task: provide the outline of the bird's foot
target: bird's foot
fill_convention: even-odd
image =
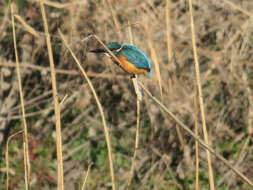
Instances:
[[[132,79],[137,77],[135,75],[131,75],[130,78]]]

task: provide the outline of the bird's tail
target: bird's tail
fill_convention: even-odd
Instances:
[[[151,72],[149,71],[147,71],[148,78],[152,81]]]

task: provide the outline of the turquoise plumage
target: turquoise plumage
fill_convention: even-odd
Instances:
[[[129,44],[125,44],[121,45],[117,42],[111,42],[105,45],[112,51],[112,53],[124,64],[119,66],[123,67],[121,68],[130,74],[146,74],[149,78],[151,81],[151,72],[150,74],[151,67],[150,63],[147,57],[143,52],[133,45]],[[97,50],[93,50],[90,52],[99,53],[104,53],[107,55],[111,57],[110,54],[103,49],[95,49]],[[112,60],[117,64],[117,62],[112,56]]]
[[[139,69],[143,69],[147,70],[148,77],[152,80],[150,71],[151,67],[150,63],[147,57],[143,52],[133,45],[129,44],[124,44],[120,46],[120,51],[114,53],[117,58],[120,54],[124,56],[128,62],[132,63],[135,66]],[[118,45],[120,45],[116,42],[110,42],[112,43],[108,43],[107,46],[109,49],[113,49],[113,47],[118,49]],[[113,44],[116,43],[118,44]]]
[[[129,44],[123,44],[120,53],[122,54],[127,58],[125,59],[134,65],[138,68],[147,70],[149,78],[151,79],[150,71],[151,67],[150,63],[146,55],[140,50],[133,45]]]

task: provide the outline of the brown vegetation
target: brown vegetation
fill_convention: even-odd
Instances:
[[[250,189],[253,179],[253,157],[252,134],[253,114],[252,77],[253,55],[252,20],[253,2],[237,0],[192,0],[193,14],[188,13],[192,1],[174,0],[150,0],[146,1],[136,0],[94,0],[63,2],[43,1],[46,15],[42,16],[40,2],[17,0],[13,5],[13,18],[9,4],[0,2],[0,13],[2,17],[0,24],[0,126],[1,159],[4,157],[8,146],[8,158],[0,160],[0,189],[5,189],[7,181],[6,172],[6,161],[8,161],[8,189],[23,189],[28,180],[30,189],[56,189],[62,186],[61,177],[63,177],[65,189],[82,189],[85,185],[87,189],[126,189],[129,183],[129,189],[205,189],[212,188],[210,174],[212,170],[215,189]],[[183,129],[182,124],[167,114],[166,110],[143,91],[143,101],[138,102],[129,76],[124,73],[106,57],[93,55],[88,51],[102,45],[92,34],[98,36],[103,42],[116,41],[123,43],[133,43],[149,57],[152,65],[152,83],[144,75],[137,78],[150,92],[192,131],[198,131],[198,136],[203,139],[202,126],[206,123],[209,145],[233,165],[234,172],[225,163],[212,154],[209,166],[205,147],[199,145],[193,135]],[[61,153],[62,155],[64,176],[57,175],[61,169]],[[198,155],[199,167],[196,173],[195,155]],[[28,138],[29,152],[23,143]],[[239,177],[237,171],[245,175],[247,179]],[[139,128],[139,134],[136,135],[136,121]],[[111,148],[112,162],[107,152]],[[63,33],[66,39],[65,44],[59,30]],[[198,72],[197,63],[199,63],[199,81],[197,76]],[[132,165],[133,176],[129,176]],[[16,53],[14,48],[15,40],[17,46]],[[191,15],[195,23],[191,24]],[[12,26],[15,20],[15,32]],[[79,61],[82,67],[75,65]],[[135,135],[140,138],[135,142]],[[137,116],[140,108],[139,121]],[[24,151],[29,153],[24,157]],[[54,128],[57,122],[58,129]],[[131,165],[132,160],[136,161]]]

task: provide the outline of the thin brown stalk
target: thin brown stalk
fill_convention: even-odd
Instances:
[[[149,33],[148,28],[145,24],[139,22],[135,23],[138,24],[143,27],[144,30],[147,37],[147,40],[151,55],[151,58],[154,63],[155,69],[155,70],[157,77],[160,92],[161,100],[163,96],[162,88],[162,84],[160,70],[159,64],[156,52],[153,46],[153,44]]]
[[[133,43],[133,38],[131,26],[129,20],[128,22],[128,28],[129,40],[132,45]]]
[[[90,170],[92,163],[89,163],[87,171],[83,182],[81,190],[85,190],[85,187],[86,183]]]
[[[132,80],[134,85],[137,96],[136,101],[136,132],[135,141],[134,154],[133,154],[131,166],[128,178],[127,185],[126,189],[128,190],[130,187],[134,172],[135,163],[137,152],[139,141],[139,135],[140,117],[140,102],[142,99],[142,97],[140,89],[138,85],[137,79],[137,77],[135,81],[134,78]],[[129,24],[129,35],[130,43],[133,44],[133,36],[132,34],[131,27]]]
[[[202,124],[202,128],[204,137],[204,140],[207,145],[209,144],[207,129],[206,125],[205,116],[204,106],[203,99],[201,83],[200,77],[199,64],[198,60],[196,44],[195,35],[194,22],[193,17],[192,4],[192,0],[189,0],[189,4],[190,20],[191,26],[192,42],[194,58],[195,68],[196,77],[198,90],[198,95],[200,108]],[[208,173],[210,189],[213,190],[215,189],[214,182],[213,172],[212,169],[211,156],[208,150],[206,150],[206,154],[208,167]]]
[[[137,76],[134,76],[136,77],[132,78],[132,82],[134,87],[137,98],[139,101],[142,101],[142,94],[138,85],[137,78]],[[129,26],[128,27],[129,40],[132,45],[133,43],[133,37],[132,33],[131,26],[128,21]]]
[[[142,101],[142,94],[138,85],[137,76],[133,77],[135,78],[132,78],[132,82],[134,87],[137,98],[139,101]]]
[[[252,188],[253,186],[253,182],[251,181],[243,174],[226,160],[224,157],[217,153],[207,144],[198,136],[195,135],[194,132],[191,131],[188,126],[187,126],[180,120],[164,105],[156,98],[151,94],[143,84],[139,82],[139,84],[147,95],[160,107],[179,125],[182,128],[192,137],[196,140],[197,140],[200,145],[207,150],[212,154],[218,159],[221,161],[236,174],[244,181],[250,185]]]
[[[115,54],[111,52],[107,47],[100,39],[99,37],[95,35],[90,35],[93,37],[100,43],[111,56],[118,62],[120,67],[121,67],[122,64],[118,58],[114,55]]]
[[[126,189],[128,190],[130,187],[134,172],[135,162],[138,148],[139,140],[139,132],[140,124],[139,126],[140,120],[140,101],[137,97],[137,107],[136,112],[137,110],[136,125],[136,135],[135,140],[134,155],[133,153],[131,168],[129,174],[127,185]]]
[[[83,76],[87,82],[89,86],[97,104],[99,111],[101,115],[102,121],[104,127],[104,131],[107,145],[108,155],[109,162],[110,168],[110,172],[112,183],[112,189],[115,190],[115,181],[113,165],[113,161],[111,147],[110,139],[109,134],[108,128],[106,124],[105,118],[102,106],[99,100],[95,90],[91,82],[86,73],[82,67],[79,61],[73,52],[68,44],[66,39],[59,29],[59,33],[61,37],[64,44],[71,54],[75,61]]]
[[[179,127],[178,126],[177,124],[176,126],[176,130],[179,141],[181,146],[180,147],[181,150],[184,150],[184,141],[182,135],[182,134]]]
[[[248,16],[252,19],[253,17],[253,15],[248,11],[242,8],[228,0],[222,0],[236,10],[237,10],[241,12]]]
[[[249,142],[252,136],[253,130],[252,124],[253,122],[253,95],[251,87],[250,89],[250,84],[249,80],[250,81],[246,73],[243,73],[244,77],[243,77],[245,80],[245,85],[247,90],[248,96],[249,107],[248,114],[248,122],[247,129],[248,137],[246,142],[244,146],[242,146],[246,148],[243,148],[241,154],[240,152],[240,156],[242,155],[243,151],[244,150],[245,150],[248,145]]]
[[[8,24],[6,24],[9,20],[8,15],[9,17],[9,8],[11,1],[8,1],[8,6],[7,4],[8,8],[7,9],[3,9],[2,14],[4,10],[4,16],[3,14],[1,18],[0,31],[0,41],[4,35],[3,36],[4,32],[3,32],[6,27],[8,27]]]
[[[6,118],[1,118],[2,121],[4,121],[17,120],[22,119],[22,113],[21,115],[17,115],[9,116]],[[38,115],[39,115],[44,112],[42,111],[44,110],[39,110],[41,111],[31,112],[33,113],[28,113],[26,114],[26,118],[31,117]]]
[[[162,87],[161,77],[159,64],[156,52],[152,44],[151,39],[148,39],[148,42],[151,54],[151,58],[153,61],[155,66],[156,76],[157,74],[158,83],[160,92],[161,100],[163,96]]]
[[[61,9],[64,8],[69,8],[69,7],[74,5],[74,3],[61,3],[45,0],[43,0],[43,3],[48,6]]]
[[[10,152],[8,152],[9,144],[10,140],[16,136],[17,135],[23,133],[23,130],[21,130],[17,132],[8,137],[6,144],[5,156],[6,166],[6,190],[10,189],[9,188],[9,157],[8,153]]]
[[[167,51],[168,57],[168,70],[171,71],[172,69],[171,64],[172,64],[171,60],[172,62],[172,46],[171,29],[171,25],[170,12],[171,0],[166,0],[166,8],[165,12],[166,20],[166,28],[167,32],[166,30],[167,40],[167,49],[168,53]],[[173,90],[172,89],[172,81],[170,77],[169,79],[169,83],[168,81],[169,89],[169,90],[171,94]]]
[[[199,141],[195,140],[195,190],[198,190],[199,188],[199,147],[198,142]],[[194,118],[195,122],[195,125],[194,132],[197,137],[198,135],[198,122],[197,118],[198,114],[197,95],[196,83],[194,83],[194,106],[195,120]]]
[[[111,74],[95,73],[87,73],[88,76],[102,78],[120,78],[122,79],[127,77],[123,75],[117,75],[115,76]],[[19,66],[22,67],[36,70],[43,71],[49,71],[50,73],[50,67],[46,67],[40,66],[24,63],[20,63]],[[79,71],[73,70],[55,69],[55,71],[57,74],[74,75],[80,75]],[[15,64],[11,63],[0,63],[0,66],[11,67],[15,67]],[[1,58],[0,60],[1,62]]]
[[[166,16],[166,27],[167,33],[166,31],[167,37],[167,43],[168,59],[168,66],[169,70],[171,70],[170,67],[171,62],[172,58],[172,50],[171,45],[172,45],[171,41],[172,43],[171,34],[171,24],[170,20],[171,22],[170,15],[170,8],[171,0],[166,0],[166,12],[165,10]]]
[[[50,36],[48,28],[47,20],[44,6],[42,0],[40,0],[40,6],[42,15],[43,23],[46,39],[47,46],[49,59],[52,82],[53,96],[54,103],[54,107],[56,122],[56,137],[57,157],[57,186],[58,190],[62,190],[64,189],[64,185],[63,176],[64,175],[63,170],[62,148],[61,126],[60,113],[60,109],[58,99],[57,88],[55,70],[54,65],[53,54],[51,44]]]
[[[25,179],[25,184],[26,190],[28,190],[30,173],[30,166],[29,155],[28,140],[28,136],[26,119],[26,115],[24,105],[24,101],[23,94],[21,77],[20,73],[19,62],[18,54],[16,40],[15,25],[13,9],[13,4],[11,4],[11,12],[12,24],[13,40],[15,53],[16,63],[16,67],[18,82],[20,98],[21,108],[22,112],[23,130],[24,131],[23,135],[23,139],[24,157],[24,161]]]
[[[66,94],[62,99],[59,104],[60,108],[62,106],[68,96],[68,94]]]
[[[118,20],[117,21],[115,10],[114,10],[112,5],[111,0],[107,0],[107,1],[109,5],[113,20],[115,26],[115,30],[118,35],[119,39],[122,39],[121,36],[122,38],[122,34],[120,30],[120,26]]]
[[[35,32],[37,31],[33,28],[28,24],[27,25],[27,21],[26,23],[25,21],[22,17],[18,15],[14,15],[15,18],[23,25],[26,30],[34,36],[38,38],[39,36],[38,32]]]

